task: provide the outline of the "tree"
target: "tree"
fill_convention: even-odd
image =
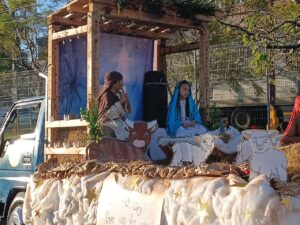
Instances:
[[[232,32],[241,34],[234,36],[238,38],[241,37],[241,41],[252,49],[253,58],[251,64],[254,71],[258,73],[261,69],[269,68],[267,69],[283,72],[290,70],[299,69],[298,66],[300,44],[298,40],[300,32],[300,5],[298,1],[285,1],[263,0],[247,0],[241,1],[229,0],[225,0],[220,3],[220,8],[216,16],[216,20],[212,26],[220,30],[232,38]]]
[[[53,6],[57,6],[57,2],[61,3],[66,1],[49,0],[40,4],[38,0],[3,0],[0,4],[0,71],[13,70],[21,70],[25,69],[30,70],[34,69],[38,70],[42,70],[45,65],[47,56],[46,50],[47,42],[47,15],[55,9]],[[44,51],[40,51],[41,48]]]

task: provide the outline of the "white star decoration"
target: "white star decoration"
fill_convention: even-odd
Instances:
[[[207,219],[209,215],[207,208],[208,208],[208,204],[205,202],[201,201],[201,199],[198,200],[199,209],[198,213],[200,218],[200,224],[203,224]]]

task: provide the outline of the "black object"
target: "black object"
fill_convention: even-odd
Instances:
[[[166,126],[167,113],[168,103],[168,98],[167,87],[166,76],[163,72],[157,71],[147,71],[144,76],[144,89],[143,104],[144,102],[143,109],[143,120],[149,122],[147,121],[157,120],[159,127],[165,128]]]

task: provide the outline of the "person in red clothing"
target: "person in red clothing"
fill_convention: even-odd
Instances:
[[[292,114],[288,125],[281,140],[281,145],[286,145],[295,143],[300,142],[300,96],[297,96],[295,100],[295,102]]]

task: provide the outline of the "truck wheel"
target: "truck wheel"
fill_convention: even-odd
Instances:
[[[232,117],[231,116],[234,125],[238,128],[244,130],[249,128],[251,121],[250,114],[248,112],[242,111],[236,110],[238,111],[234,111]]]
[[[22,216],[23,210],[23,206],[25,194],[24,192],[21,192],[16,195],[11,204],[8,212],[7,225],[24,225]]]

